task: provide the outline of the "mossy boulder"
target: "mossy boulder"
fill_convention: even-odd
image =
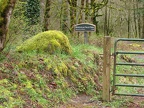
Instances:
[[[69,54],[71,54],[72,50],[71,46],[68,39],[66,35],[65,35],[60,31],[52,30],[48,30],[50,31],[46,31],[38,34],[27,40],[15,49],[19,52],[27,51],[31,51],[35,50],[40,51],[48,52],[52,54],[57,51],[63,52]]]

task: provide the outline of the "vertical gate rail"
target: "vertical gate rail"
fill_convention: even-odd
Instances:
[[[120,38],[116,40],[114,44],[114,62],[113,77],[113,82],[112,93],[113,95],[117,95],[132,96],[137,96],[144,97],[144,94],[133,94],[119,93],[115,93],[116,88],[117,86],[130,87],[139,87],[144,88],[144,85],[140,85],[126,84],[116,84],[116,77],[120,76],[129,77],[143,77],[144,79],[144,74],[120,74],[116,73],[116,66],[118,65],[122,65],[137,66],[144,66],[144,63],[127,63],[117,62],[117,58],[116,60],[118,54],[144,54],[144,52],[139,52],[129,51],[131,52],[127,51],[117,51],[117,43],[120,41],[133,41],[144,42],[144,39],[132,39],[124,38]]]

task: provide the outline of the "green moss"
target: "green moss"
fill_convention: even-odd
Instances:
[[[0,0],[0,36],[3,34],[2,29],[3,28],[1,28],[4,22],[4,20],[3,16],[2,16],[8,4],[9,0]]]
[[[2,13],[5,9],[8,4],[9,0],[0,0],[0,13]]]
[[[1,26],[3,22],[3,18],[1,16],[0,18],[0,26]]]
[[[17,90],[17,85],[11,82],[10,83],[8,79],[3,79],[1,80],[0,81],[0,86],[1,84],[0,89],[0,105],[3,105],[1,106],[0,107],[1,108],[14,108],[16,106],[21,106],[23,103],[20,97],[17,96],[19,95],[15,95],[15,91]]]
[[[2,15],[5,9],[8,4],[9,0],[0,0],[0,26],[3,22],[3,18]]]
[[[51,54],[57,51],[64,52],[70,54],[72,51],[71,46],[67,37],[62,32],[54,30],[49,30],[51,31],[48,31],[40,33],[25,41],[24,43],[17,47],[17,51],[21,52],[26,51],[31,51],[35,50],[40,51],[45,51],[51,53]]]

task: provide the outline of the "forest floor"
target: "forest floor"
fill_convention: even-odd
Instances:
[[[85,94],[82,94],[78,95],[69,100],[68,102],[62,105],[58,106],[58,108],[121,108],[116,106],[118,105],[115,104],[120,104],[123,99],[129,101],[125,101],[121,107],[122,108],[144,108],[144,97],[130,96],[112,96],[112,98],[110,102],[103,102],[102,99],[99,99],[93,100],[92,97]],[[130,51],[128,50],[133,51],[142,51],[140,52],[144,51],[144,44],[142,43],[126,42],[119,44],[119,50]],[[133,56],[132,55],[132,60],[136,61],[137,62],[143,63],[144,57],[144,55],[142,54],[138,54]],[[142,93],[144,93],[144,89],[142,89],[144,88],[140,89]]]

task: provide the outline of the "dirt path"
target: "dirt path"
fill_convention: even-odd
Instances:
[[[86,95],[82,94],[83,95],[79,95],[69,100],[69,102],[65,104],[58,107],[59,108],[107,108],[102,106],[102,102],[100,101],[93,101],[91,96]]]
[[[112,99],[111,104],[105,103],[107,102],[103,103],[102,101],[92,101],[91,98],[92,100],[91,96],[83,95],[79,95],[69,100],[69,102],[66,102],[68,103],[62,105],[56,108],[121,108],[115,104],[113,104],[115,100],[113,100]],[[126,100],[130,100],[124,103],[123,102],[121,107],[126,108],[144,108],[144,97],[122,97],[126,99]],[[116,97],[119,98],[123,98],[121,97]],[[119,103],[119,101],[116,102]]]
[[[144,97],[133,97],[134,100],[130,103],[129,104],[129,108],[144,108]]]

